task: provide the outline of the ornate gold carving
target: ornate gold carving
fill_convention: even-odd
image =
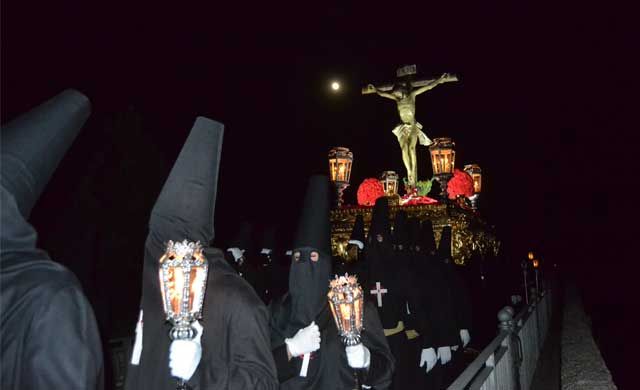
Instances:
[[[471,257],[474,252],[483,256],[490,255],[498,255],[500,244],[491,228],[474,214],[462,209],[444,204],[433,204],[431,205],[401,206],[396,205],[390,206],[390,217],[393,221],[397,210],[405,210],[410,217],[415,217],[422,221],[427,219],[432,221],[436,243],[439,243],[442,230],[444,226],[452,226],[452,258],[456,264],[465,265]],[[371,219],[372,207],[352,207],[332,210],[330,215],[332,227],[331,242],[333,255],[345,258],[347,244],[357,215],[362,213],[365,224],[365,234],[367,234]]]

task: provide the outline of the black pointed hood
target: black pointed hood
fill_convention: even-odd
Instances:
[[[308,325],[313,321],[323,308],[327,301],[328,284],[331,272],[330,234],[329,213],[329,184],[327,176],[312,176],[309,182],[302,213],[294,244],[289,276],[289,294],[291,301],[291,311],[288,326],[287,337],[291,336],[297,330]],[[318,253],[317,261],[315,261],[314,252]]]
[[[424,252],[428,254],[437,250],[436,246],[434,234],[432,221],[428,220],[424,220],[422,223],[420,243]]]
[[[313,247],[327,255],[331,255],[330,244],[330,228],[329,213],[330,209],[329,200],[329,182],[327,176],[315,175],[310,178],[305,197],[303,208],[295,238],[293,248]]]
[[[445,226],[443,229],[438,247],[437,254],[439,260],[446,263],[452,264],[451,257],[452,259],[452,231],[450,226]]]
[[[390,234],[390,227],[389,210],[388,199],[385,197],[381,197],[376,200],[376,202],[372,211],[372,218],[368,236],[370,242],[374,239],[377,234],[381,234],[384,238],[384,242],[389,242]]]
[[[402,245],[406,249],[409,243],[408,217],[407,213],[403,210],[401,210],[396,213],[394,224],[393,239],[394,245]]]
[[[228,248],[233,248],[235,247],[244,250],[247,252],[251,251],[252,247],[252,237],[253,229],[251,224],[247,221],[243,221],[240,225],[236,233],[234,238],[229,242]]]
[[[277,227],[272,225],[265,228],[260,241],[261,245],[260,249],[269,249],[275,251],[277,244]]]
[[[204,117],[198,117],[195,122],[187,139],[166,181],[152,210],[150,221],[151,234],[159,235],[162,231],[162,237],[155,237],[161,254],[164,250],[164,242],[171,240],[179,240],[188,239],[192,241],[199,241],[205,245],[214,239],[214,216],[221,151],[224,128],[222,124]]]
[[[23,216],[27,218],[49,180],[91,113],[91,104],[86,96],[75,90],[65,90],[63,92],[10,122],[2,127],[1,185],[14,197],[17,206]]]
[[[349,241],[351,244],[351,241],[358,241],[364,245],[365,240],[364,221],[363,216],[360,214],[356,216],[356,218]]]

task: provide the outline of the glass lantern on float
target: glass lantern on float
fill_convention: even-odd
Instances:
[[[337,195],[337,208],[341,207],[343,203],[343,191],[349,186],[353,157],[353,153],[348,148],[342,147],[335,147],[330,150],[328,155],[330,178],[336,187]]]
[[[433,144],[429,147],[434,177],[438,182],[441,188],[441,192],[440,196],[444,199],[447,199],[447,185],[453,174],[455,163],[455,144],[451,138],[445,137],[440,138],[435,138]]]
[[[469,164],[464,166],[464,171],[472,177],[473,181],[474,189],[474,194],[468,199],[471,201],[471,205],[473,210],[477,210],[478,206],[478,199],[480,195],[481,191],[482,179],[482,172],[480,167],[476,164]]]
[[[398,204],[400,199],[398,192],[399,178],[398,174],[394,171],[384,171],[381,175],[379,181],[383,185],[385,196],[389,198],[389,204],[391,205]]]

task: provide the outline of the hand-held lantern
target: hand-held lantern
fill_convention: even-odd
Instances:
[[[186,240],[182,242],[169,241],[164,254],[160,259],[159,277],[164,309],[167,321],[171,322],[173,326],[169,335],[172,340],[178,340],[193,339],[196,335],[196,330],[190,325],[196,320],[201,318],[208,272],[208,263],[202,252],[202,248],[199,242],[190,242]]]
[[[362,289],[358,283],[356,277],[346,274],[343,276],[335,276],[335,279],[330,282],[330,289],[328,295],[329,304],[341,338],[343,342],[346,346],[352,346],[360,344],[361,340],[361,333],[363,329],[363,313],[364,305]]]

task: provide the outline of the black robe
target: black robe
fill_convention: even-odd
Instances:
[[[248,254],[245,256],[244,261],[241,265],[236,261],[231,253],[227,251],[224,254],[225,259],[231,268],[240,276],[247,281],[254,291],[258,293],[260,288],[259,284],[259,273]]]
[[[409,378],[409,365],[418,363],[410,361],[409,343],[405,332],[410,324],[407,308],[410,303],[410,289],[412,276],[408,268],[408,260],[405,253],[396,253],[390,246],[374,242],[367,247],[366,255],[369,266],[368,284],[364,292],[369,302],[376,308],[381,320],[382,325],[386,333],[386,338],[396,363],[393,379],[393,389],[403,389],[410,385]],[[378,306],[378,297],[374,292],[377,288],[376,282],[380,282],[380,289],[386,289],[381,298],[382,306]]]
[[[219,157],[221,142],[221,130],[216,133],[216,127],[220,125],[199,117],[189,136],[152,211],[144,253],[143,284],[141,309],[143,310],[142,349],[139,365],[129,364],[126,386],[129,390],[147,389],[160,390],[172,390],[176,388],[176,379],[171,377],[169,365],[170,332],[171,326],[165,319],[159,283],[158,262],[165,250],[165,243],[170,240],[176,241],[187,239],[192,241],[209,242],[213,239],[213,220],[217,174],[217,164],[212,160],[217,150]],[[222,252],[213,248],[207,248],[204,253],[210,264],[201,322],[203,327],[202,344],[202,357],[194,374],[188,383],[194,389],[278,389],[277,378],[270,347],[267,309],[253,290],[226,262]]]
[[[288,361],[286,345],[283,340],[288,337],[281,333],[279,329],[284,329],[289,318],[291,309],[289,295],[286,295],[272,302],[270,306],[271,312],[271,324],[273,353],[278,370],[278,374],[282,389],[352,389],[354,382],[354,369],[349,366],[344,346],[340,339],[336,325],[328,305],[325,305],[315,321],[321,331],[321,342],[320,349],[312,354],[306,378],[299,375],[303,359],[295,357]],[[361,383],[377,389],[386,389],[390,385],[392,373],[394,369],[394,361],[385,338],[383,336],[383,330],[375,309],[370,303],[366,303],[364,310],[364,329],[362,335],[362,342],[369,350],[371,354],[370,366],[362,374]]]
[[[101,342],[93,312],[75,276],[63,266],[51,260],[47,253],[37,248],[37,233],[27,220],[46,185],[90,114],[90,103],[87,97],[76,91],[66,90],[27,113],[2,126],[0,164],[0,352],[0,388],[8,390],[17,389],[102,389],[104,385]],[[87,252],[77,253],[78,259],[87,262],[95,261]],[[76,237],[68,236],[67,241],[73,241]]]
[[[0,258],[0,307],[1,377],[0,388],[9,390],[14,389],[100,389],[104,388],[103,359],[100,337],[92,309],[74,275],[63,266],[51,260],[45,252],[36,248],[37,233],[19,212],[13,197],[4,187],[0,187],[2,195]]]

